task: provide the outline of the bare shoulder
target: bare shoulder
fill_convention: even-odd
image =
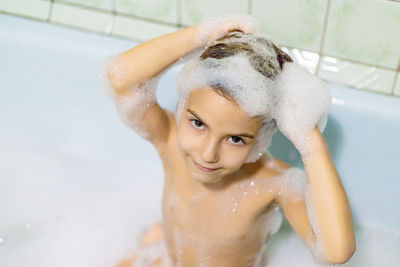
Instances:
[[[155,103],[152,107],[147,110],[143,119],[146,129],[149,134],[148,140],[155,146],[158,151],[163,150],[167,143],[172,132],[176,126],[175,118],[174,113],[166,109],[160,107],[158,103]]]
[[[279,176],[281,176],[283,171],[291,168],[291,165],[279,159],[275,158],[269,158],[264,156],[255,162],[245,164],[243,170],[245,174],[246,178],[258,179],[259,180],[273,179]]]
[[[164,127],[160,128],[159,129],[160,132],[154,134],[158,136],[158,137],[152,141],[153,144],[157,150],[160,156],[163,157],[168,154],[169,149],[168,148],[174,147],[176,146],[174,142],[176,142],[177,122],[176,124],[175,113],[166,109],[162,109],[164,118]]]
[[[258,161],[260,165],[261,171],[260,171],[263,175],[265,177],[273,177],[281,175],[282,171],[292,168],[290,167],[293,167],[284,161],[277,158],[271,157],[263,157]]]
[[[281,160],[277,158],[274,158],[272,159],[279,168],[285,170],[291,168],[292,166],[287,163],[286,162]]]

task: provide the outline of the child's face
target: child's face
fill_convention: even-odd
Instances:
[[[193,178],[204,183],[213,183],[217,182],[222,178],[238,170],[243,164],[247,158],[256,142],[257,135],[263,123],[258,118],[250,118],[233,100],[229,100],[212,90],[211,88],[206,87],[193,90],[186,101],[179,124],[177,137],[179,149],[183,153],[184,159]],[[204,170],[201,166],[208,168]]]

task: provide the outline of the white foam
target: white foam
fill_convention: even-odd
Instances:
[[[245,112],[252,116],[256,116],[262,114],[267,114],[271,111],[273,102],[271,103],[272,94],[271,90],[267,91],[265,89],[273,89],[273,82],[265,77],[260,73],[254,70],[250,64],[247,55],[241,54],[236,56],[220,59],[208,58],[204,60],[196,59],[187,62],[179,74],[177,82],[177,89],[180,99],[186,99],[194,89],[208,86],[213,87],[222,87],[231,95]]]
[[[277,91],[278,91],[276,105],[273,116],[277,122],[280,131],[292,142],[303,156],[309,153],[308,133],[312,130],[319,121],[321,132],[325,127],[327,119],[326,114],[331,104],[331,98],[328,86],[319,78],[313,75],[305,69],[295,63],[286,63],[276,81]]]
[[[309,185],[307,185],[305,195],[305,200],[309,222],[314,232],[314,236],[312,232],[310,232],[305,243],[308,247],[313,257],[315,262],[322,264],[326,263],[325,259],[326,259],[324,248],[324,244],[317,219],[315,215],[315,209],[312,202],[312,193],[310,189]]]
[[[281,175],[278,176],[271,179],[267,179],[263,184],[257,185],[261,187],[266,186],[269,188],[277,188],[280,198],[286,199],[290,197],[290,201],[305,201],[308,216],[310,224],[315,234],[315,239],[312,231],[307,238],[306,243],[316,262],[323,264],[325,263],[324,245],[322,240],[319,226],[315,216],[315,210],[311,200],[311,193],[307,178],[305,171],[298,168],[293,167],[287,169],[281,170]]]
[[[254,162],[260,158],[263,155],[268,153],[268,148],[270,147],[272,140],[273,135],[276,133],[277,129],[275,125],[275,121],[271,121],[264,123],[264,124],[260,130],[260,132],[257,136],[257,141],[254,148],[253,148],[245,162],[245,163]]]
[[[285,169],[282,173],[282,177],[281,175],[278,179],[279,179],[278,183],[280,183],[280,192],[282,196],[290,194],[292,200],[297,201],[304,200],[306,190],[308,183],[306,175],[304,171],[298,168],[293,168]]]
[[[269,211],[267,213],[268,219],[267,217],[267,221],[268,229],[267,227],[268,236],[270,236],[276,234],[279,230],[281,226],[283,220],[283,216],[281,211],[278,205],[274,204],[272,204]]]
[[[354,254],[350,260],[341,266],[346,267],[377,266],[399,266],[400,262],[400,238],[399,234],[391,233],[380,229],[360,228],[356,228],[355,233],[357,244],[357,248]],[[315,262],[307,247],[295,232],[286,225],[284,225],[279,233],[271,238],[267,244],[266,253],[267,263],[266,267],[288,267],[292,266],[301,267],[309,267],[338,266],[336,265],[324,265]]]
[[[146,267],[155,266],[153,265],[156,261],[161,260],[160,265],[161,263],[160,267],[172,267],[173,265],[170,259],[168,254],[166,245],[164,240],[157,242],[146,247],[140,249],[135,253],[137,253],[134,261],[131,267]]]
[[[21,156],[7,161],[7,164],[15,164],[20,167],[9,174],[2,173],[4,179],[0,180],[0,208],[1,212],[0,229],[0,237],[3,241],[0,245],[0,266],[15,267],[27,266],[56,267],[109,267],[115,265],[134,251],[141,229],[161,218],[157,209],[161,200],[157,193],[151,194],[157,186],[153,183],[143,181],[134,168],[126,166],[127,172],[123,171],[116,175],[117,164],[108,162],[96,162],[69,159],[55,155],[42,155],[38,147],[32,154],[27,156],[30,160],[21,160]],[[146,202],[146,208],[129,204],[141,202]],[[141,182],[131,181],[141,179]],[[159,186],[156,191],[161,192]]]

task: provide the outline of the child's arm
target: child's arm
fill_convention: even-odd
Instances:
[[[155,94],[156,80],[151,80],[180,58],[186,55],[196,48],[204,47],[211,42],[233,30],[239,30],[245,32],[249,32],[253,31],[252,24],[244,17],[231,17],[227,16],[209,20],[199,25],[189,27],[179,31],[155,38],[139,45],[121,54],[107,66],[106,73],[112,88],[111,96],[115,102],[119,113],[124,123],[136,130],[144,137],[150,141],[158,148],[167,141],[172,122],[175,122],[172,113],[162,109],[156,102]]]
[[[282,208],[287,219],[294,229],[312,250],[313,254],[332,264],[344,263],[351,257],[355,250],[355,242],[352,217],[348,200],[340,179],[330,155],[327,145],[318,127],[315,127],[310,134],[311,153],[303,159],[308,180],[308,189],[304,200],[295,199],[289,195],[285,195],[279,196],[278,201]]]
[[[108,68],[108,72],[107,73],[116,93],[121,95],[130,93],[132,86],[143,82],[156,76],[172,64],[177,61],[180,57],[184,56],[193,50],[197,46],[196,41],[197,26],[192,26],[175,32],[158,37],[142,43],[121,54]]]
[[[181,57],[184,56],[196,48],[196,40],[197,26],[192,26],[179,31],[155,38],[139,45],[123,53],[111,62],[107,68],[107,75],[112,87],[114,94],[114,99],[121,117],[124,123],[138,131],[144,137],[150,141],[157,147],[165,143],[168,137],[172,120],[171,115],[160,107],[156,101],[155,96],[155,91],[156,83],[152,85],[149,80],[155,77]],[[143,86],[147,82],[151,86]]]

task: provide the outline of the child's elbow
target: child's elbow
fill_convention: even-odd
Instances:
[[[351,243],[346,245],[348,246],[342,246],[338,248],[333,251],[331,251],[325,255],[325,260],[330,264],[341,264],[345,263],[351,258],[355,251],[356,247],[355,242],[349,242]]]
[[[118,94],[122,94],[123,93],[124,83],[120,73],[111,65],[106,69],[106,72],[107,78],[111,85],[113,90]]]

